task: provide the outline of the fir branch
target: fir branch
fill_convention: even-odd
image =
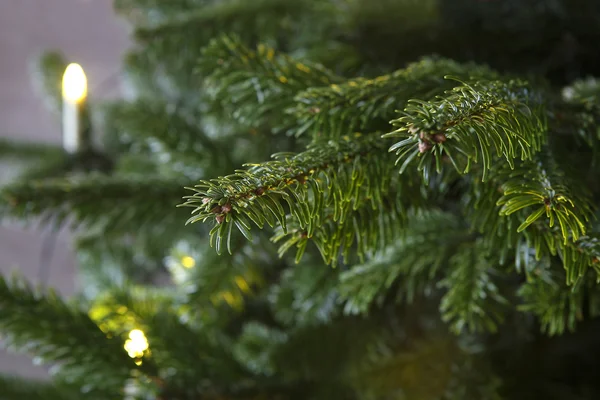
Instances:
[[[272,286],[268,297],[277,320],[285,326],[294,327],[328,323],[339,315],[338,298],[339,298],[337,289],[340,272],[340,268],[331,268],[315,263],[313,259],[309,258],[298,265],[284,270],[277,284]]]
[[[148,25],[148,24],[165,22],[173,18],[179,17],[183,14],[187,13],[200,7],[214,3],[214,0],[171,0],[166,2],[162,0],[115,0],[113,6],[116,12],[126,16],[138,25]]]
[[[17,183],[4,187],[1,193],[8,207],[7,212],[13,215],[27,218],[40,216],[48,218],[53,217],[57,223],[63,223],[69,216],[77,223],[102,229],[105,233],[132,230],[139,231],[142,226],[153,230],[164,231],[166,221],[179,219],[175,206],[183,195],[183,183],[166,178],[141,179],[135,176],[127,177],[95,175],[81,177]]]
[[[373,257],[402,236],[409,211],[430,209],[447,202],[446,196],[449,188],[456,179],[456,175],[452,169],[431,178],[428,189],[416,171],[404,174],[401,179],[397,179],[397,175],[388,170],[385,174],[392,174],[392,179],[389,189],[381,194],[381,198],[376,200],[376,206],[370,201],[357,203],[343,220],[335,220],[335,208],[325,209],[322,223],[310,238],[305,230],[292,220],[286,222],[287,232],[280,226],[277,227],[272,240],[281,243],[279,250],[280,257],[293,247],[296,247],[296,260],[300,259],[308,244],[313,243],[319,251],[325,263],[335,267],[338,263],[352,264],[356,260],[350,257],[356,255],[360,263],[364,263],[366,259]],[[390,162],[385,168],[394,168]]]
[[[149,289],[131,286],[124,289],[108,291],[94,307],[99,310],[109,310],[98,321],[102,324],[119,323],[123,318],[127,318],[130,329],[139,329],[143,331],[148,340],[149,350],[141,359],[143,367],[148,363],[144,370],[158,385],[162,392],[185,393],[187,398],[197,396],[203,393],[211,393],[233,389],[234,385],[228,388],[224,385],[243,380],[244,372],[233,358],[226,346],[227,340],[221,336],[215,336],[215,331],[209,326],[203,326],[203,329],[195,329],[187,322],[189,318],[175,303],[175,293],[170,289]],[[203,380],[198,380],[199,375]]]
[[[111,128],[116,130],[121,143],[129,143],[137,148],[145,146],[151,155],[157,158],[156,153],[163,152],[172,155],[173,169],[183,170],[188,175],[197,175],[200,167],[205,168],[209,167],[220,169],[230,166],[231,162],[228,152],[219,151],[219,142],[212,138],[199,126],[198,117],[183,109],[157,100],[140,99],[134,102],[113,104],[108,110],[108,115],[111,120]]]
[[[555,246],[558,248],[558,253],[563,263],[564,268],[567,274],[566,281],[569,284],[574,284],[584,277],[589,267],[593,268],[597,275],[600,276],[600,235],[596,233],[579,238],[576,242],[559,243]],[[553,237],[559,237],[558,231]]]
[[[123,343],[119,340],[103,333],[89,317],[86,313],[75,307],[67,305],[57,294],[51,291],[44,294],[36,294],[23,280],[14,280],[11,284],[0,276],[0,329],[9,347],[32,354],[44,362],[55,364],[55,372],[66,382],[88,387],[91,393],[98,392],[117,396],[133,365],[123,350]]]
[[[600,161],[600,131],[597,127],[600,123],[600,80],[593,78],[576,81],[571,85],[564,88],[562,94],[562,101],[555,106],[553,130],[558,136],[555,147],[559,150],[565,150],[566,146],[569,150],[565,156],[572,155],[572,164],[580,164],[575,168],[588,169],[589,186],[593,186],[597,192],[596,179],[595,179]],[[588,165],[581,165],[581,161],[589,161]],[[573,145],[579,146],[573,149]],[[582,141],[585,147],[581,146]]]
[[[448,289],[441,302],[440,309],[444,321],[450,323],[451,330],[458,334],[465,330],[472,332],[484,330],[495,332],[504,318],[502,310],[509,302],[501,295],[498,287],[494,281],[496,275],[500,273],[491,263],[492,261],[486,255],[488,251],[478,242],[462,245],[457,253],[450,258],[450,271],[447,277],[440,282],[440,286]]]
[[[134,33],[136,41],[143,45],[145,53],[153,65],[161,65],[168,71],[171,79],[179,79],[179,83],[189,85],[191,75],[182,76],[182,71],[192,72],[203,47],[213,38],[224,32],[239,34],[250,42],[257,42],[262,38],[278,38],[287,33],[289,37],[295,34],[294,28],[299,26],[293,22],[298,20],[299,15],[310,13],[312,0],[289,1],[285,0],[257,0],[248,2],[244,0],[228,0],[215,2],[179,16],[153,25],[138,27]],[[182,90],[189,89],[189,86],[181,86]],[[183,53],[180,49],[187,49]]]
[[[519,233],[544,215],[548,218],[548,224],[551,229],[556,223],[560,227],[563,239],[565,243],[570,240],[576,241],[582,236],[586,234],[586,223],[591,217],[592,211],[590,202],[585,194],[581,194],[582,190],[574,190],[568,187],[563,174],[547,152],[537,155],[533,160],[520,163],[512,171],[504,167],[501,188],[504,194],[497,202],[500,207],[499,215],[509,215],[526,208],[537,207],[527,217],[517,229]]]
[[[269,124],[277,130],[292,130],[296,120],[284,111],[294,104],[294,94],[313,86],[324,86],[341,80],[331,72],[320,65],[294,59],[262,44],[254,51],[244,45],[240,37],[230,36],[223,36],[214,40],[204,49],[198,69],[204,73],[211,73],[205,80],[212,97],[221,103],[225,109],[231,110],[233,117],[242,124],[254,127],[259,127],[264,124]],[[220,68],[214,69],[216,63]]]
[[[519,311],[532,313],[539,319],[542,331],[550,336],[563,334],[567,331],[574,331],[577,323],[583,319],[584,293],[583,282],[573,287],[568,287],[561,275],[557,271],[550,268],[550,262],[548,258],[544,258],[536,263],[535,275],[531,276],[519,289],[518,294],[523,298],[524,304],[519,306]]]
[[[188,318],[196,317],[210,311],[212,307],[217,307],[224,304],[236,311],[240,311],[244,309],[247,298],[254,296],[266,285],[265,280],[269,263],[268,251],[272,246],[264,237],[256,236],[253,242],[240,241],[235,244],[235,256],[219,256],[213,252],[209,252],[208,246],[203,246],[191,248],[184,241],[176,246],[166,261],[166,265],[174,281],[186,295],[181,301],[187,311]]]
[[[314,243],[319,251],[325,263],[334,267],[340,262],[349,263],[351,254],[356,254],[362,262],[377,251],[382,249],[398,237],[406,219],[406,209],[405,202],[416,197],[421,193],[410,190],[398,190],[403,195],[387,193],[381,200],[381,204],[375,208],[369,201],[349,213],[347,217],[342,220],[335,220],[335,209],[330,206],[325,212],[322,224],[315,229],[315,233],[309,237],[306,230],[302,228],[293,220],[286,222],[286,231],[282,226],[278,226],[272,239],[275,243],[280,242],[279,252],[280,258],[292,247],[297,247],[296,259],[298,263],[310,242]]]
[[[569,284],[573,284],[584,275],[590,266],[598,270],[597,260],[600,255],[596,247],[594,235],[588,236],[588,225],[593,216],[593,209],[589,192],[571,176],[566,176],[557,165],[548,149],[544,147],[532,160],[516,162],[514,169],[503,163],[490,171],[489,179],[485,182],[469,182],[470,187],[465,198],[465,209],[475,229],[479,231],[487,245],[497,247],[501,264],[512,257],[511,250],[518,250],[520,241],[525,240],[527,248],[533,250],[538,258],[551,255],[559,255],[563,261]],[[575,183],[566,185],[570,180]]]
[[[281,203],[285,201],[289,208],[289,213],[301,229],[306,229],[306,237],[312,237],[317,227],[324,223],[324,210],[334,209],[333,220],[343,222],[355,208],[370,201],[374,208],[378,207],[384,194],[389,190],[392,175],[386,167],[390,165],[381,156],[381,152],[387,145],[375,135],[363,135],[357,134],[352,137],[346,136],[340,142],[316,143],[310,146],[307,151],[296,155],[283,153],[274,155],[275,160],[254,165],[249,170],[238,170],[235,174],[208,181],[202,181],[191,190],[196,191],[194,195],[186,197],[187,201],[181,206],[194,207],[193,216],[187,222],[216,220],[218,224],[211,230],[211,243],[216,244],[217,253],[221,251],[224,240],[231,253],[230,241],[233,224],[249,239],[252,222],[261,229],[266,224],[273,227],[278,223],[287,232],[287,213]]]
[[[0,159],[5,158],[13,159],[38,161],[41,159],[48,158],[55,159],[63,157],[64,153],[64,150],[58,146],[48,144],[44,144],[25,142],[19,142],[6,139],[0,138]]]
[[[92,149],[73,154],[69,154],[63,151],[48,151],[46,156],[41,156],[31,162],[20,175],[19,179],[25,181],[33,181],[47,179],[55,179],[78,174],[82,172],[91,173],[109,173],[113,168],[113,160],[104,153],[98,152]]]
[[[355,266],[341,274],[339,291],[341,299],[344,303],[344,311],[348,314],[366,314],[374,304],[380,305],[388,298],[391,290],[396,291],[392,295],[395,299],[410,302],[416,297],[426,292],[426,288],[433,289],[431,282],[444,268],[459,244],[472,239],[458,218],[451,214],[435,210],[412,213],[404,230],[399,234],[400,238],[384,252],[379,253],[364,263]]]
[[[398,155],[397,163],[402,163],[400,172],[404,171],[415,158],[420,158],[419,167],[425,177],[431,176],[433,167],[439,173],[444,158],[448,158],[459,173],[468,173],[472,163],[482,162],[482,174],[485,181],[493,156],[493,148],[498,156],[504,156],[511,168],[514,164],[514,159],[519,157],[523,160],[530,159],[540,148],[545,136],[546,125],[538,97],[523,82],[513,81],[506,83],[498,81],[486,82],[481,81],[456,87],[438,100],[433,101],[411,100],[404,111],[405,116],[391,122],[399,129],[383,136],[404,138],[391,147],[390,151]]]
[[[497,248],[497,253],[501,265],[508,260],[512,260],[515,252],[515,247],[523,235],[527,236],[529,232],[518,233],[517,228],[525,218],[523,214],[527,211],[521,210],[509,215],[501,215],[498,202],[504,193],[501,186],[505,178],[499,171],[513,171],[508,168],[504,169],[504,164],[498,163],[503,166],[492,170],[488,179],[484,182],[466,176],[467,181],[464,194],[461,200],[463,211],[473,230],[480,235],[480,240],[489,248]],[[531,240],[539,238],[535,236]]]
[[[296,105],[288,111],[298,118],[298,127],[294,134],[300,135],[305,132],[311,132],[314,138],[324,138],[337,139],[345,132],[357,130],[364,131],[373,131],[386,129],[396,110],[402,109],[410,98],[430,99],[457,85],[456,81],[443,78],[448,74],[466,79],[480,78],[493,79],[498,75],[490,69],[470,64],[463,65],[447,59],[433,58],[425,58],[390,74],[380,76],[373,78],[355,78],[340,84],[334,84],[323,87],[310,88],[299,93],[295,98]]]
[[[73,388],[63,387],[52,383],[41,381],[36,381],[15,376],[4,376],[0,375],[0,400],[75,400],[80,399],[81,395],[78,391]],[[91,400],[102,400],[92,395],[85,397]]]

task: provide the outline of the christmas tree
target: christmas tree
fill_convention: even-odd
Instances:
[[[130,90],[124,100],[79,107],[78,145],[62,147],[0,141],[0,157],[25,161],[21,174],[1,189],[1,216],[73,228],[83,290],[75,298],[64,299],[52,291],[34,288],[20,278],[0,278],[0,331],[3,343],[51,367],[52,381],[34,382],[11,376],[0,377],[0,399],[165,399],[350,399],[598,399],[600,231],[596,216],[600,197],[600,79],[600,52],[600,2],[591,0],[115,0],[115,10],[132,24],[135,44],[124,62],[123,78]],[[68,62],[56,52],[41,57],[42,77],[52,105],[62,108],[61,77]]]

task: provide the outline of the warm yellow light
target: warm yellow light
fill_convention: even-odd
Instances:
[[[240,289],[243,293],[249,293],[251,290],[246,280],[241,276],[236,276],[234,279],[236,284]]]
[[[189,269],[194,267],[196,264],[195,260],[193,257],[189,256],[185,256],[181,259],[181,263],[184,267]]]
[[[70,102],[78,103],[86,97],[87,93],[87,78],[82,68],[79,64],[73,63],[67,66],[63,76],[62,86],[64,99]]]
[[[148,350],[149,346],[147,339],[143,331],[137,329],[133,329],[129,334],[129,339],[125,343],[124,348],[128,354],[132,358],[139,358],[143,356],[145,351]]]

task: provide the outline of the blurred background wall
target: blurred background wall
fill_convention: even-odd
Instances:
[[[88,77],[90,99],[108,98],[119,95],[119,71],[121,55],[127,47],[127,26],[115,17],[112,8],[112,0],[0,0],[0,137],[8,137],[45,142],[59,142],[61,137],[60,123],[45,109],[43,100],[36,91],[31,72],[36,57],[44,50],[56,49],[62,51],[70,61],[81,63]],[[49,286],[57,288],[66,295],[72,293],[75,287],[75,270],[68,234],[63,232],[57,237],[52,258],[45,271],[40,271],[40,261],[44,240],[48,235],[47,230],[42,227],[23,227],[5,224],[0,227],[0,272],[4,273],[16,269],[35,282],[40,282],[40,278]],[[42,368],[32,366],[30,359],[13,355],[0,350],[0,370],[30,376],[44,376],[45,372]],[[8,167],[0,164],[0,178],[9,174]]]

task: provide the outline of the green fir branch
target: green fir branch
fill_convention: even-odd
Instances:
[[[340,272],[340,268],[331,268],[315,263],[316,259],[310,258],[292,268],[288,268],[283,271],[277,284],[272,286],[268,297],[277,321],[286,326],[301,326],[318,324],[330,322],[340,314],[338,303],[338,285]]]
[[[297,93],[310,87],[328,85],[341,80],[321,65],[298,60],[276,51],[272,48],[260,43],[255,51],[244,45],[238,36],[223,36],[213,40],[203,51],[198,70],[204,73],[209,73],[206,82],[209,92],[224,108],[231,111],[233,117],[241,124],[256,127],[268,124],[279,130],[295,129],[295,118],[287,114],[286,110],[294,104],[294,97]],[[216,63],[220,68],[214,69]],[[302,131],[300,127],[296,133]]]
[[[445,279],[440,282],[440,286],[448,290],[441,300],[440,307],[443,320],[450,324],[450,329],[457,334],[464,331],[475,332],[484,330],[494,332],[498,329],[498,325],[504,320],[503,309],[507,306],[508,302],[500,292],[498,285],[495,281],[500,273],[488,256],[489,249],[485,249],[480,243],[476,242],[462,245],[460,249],[449,259],[450,269]]]
[[[149,158],[159,159],[154,161],[160,164],[166,163],[160,161],[161,153],[169,155],[170,167],[179,173],[184,172],[186,176],[197,176],[205,168],[225,169],[232,164],[229,154],[220,150],[221,143],[207,134],[199,123],[199,117],[183,108],[152,99],[140,99],[134,102],[115,103],[107,111],[111,121],[111,128],[117,132],[119,142],[133,146],[141,152],[145,148]]]
[[[79,400],[82,394],[76,389],[72,387],[65,387],[49,382],[41,381],[37,381],[16,376],[0,375],[0,400]],[[92,394],[85,397],[91,400],[102,400]]]
[[[510,166],[514,166],[514,159],[519,157],[523,160],[531,159],[540,148],[545,139],[546,125],[539,98],[524,82],[514,81],[506,83],[499,81],[481,82],[471,84],[465,83],[433,101],[411,100],[404,111],[404,116],[391,122],[399,129],[383,136],[403,138],[389,149],[398,155],[397,163],[401,163],[400,172],[404,171],[413,161],[419,160],[418,168],[427,179],[434,171],[439,172],[446,157],[460,174],[469,172],[472,163],[482,162],[482,178],[485,180],[493,159],[494,149],[497,156],[504,156]]]
[[[166,265],[175,283],[185,294],[184,298],[180,300],[185,308],[189,318],[198,318],[214,309],[222,310],[222,304],[238,312],[245,308],[247,299],[254,297],[264,288],[269,267],[269,260],[266,251],[273,248],[265,236],[256,236],[252,242],[247,242],[243,237],[235,243],[235,255],[218,255],[206,245],[190,247],[186,241],[176,245],[166,261]]]
[[[589,232],[593,211],[590,194],[581,184],[577,184],[574,177],[565,175],[555,161],[548,149],[544,147],[541,152],[535,155],[533,160],[515,162],[514,169],[503,163],[491,170],[486,182],[469,182],[470,187],[464,199],[465,209],[474,229],[480,233],[487,246],[497,247],[501,265],[514,257],[513,251],[519,252],[533,250],[538,259],[547,256],[560,256],[567,274],[566,281],[571,285],[584,275],[589,267],[599,270],[597,260],[599,256],[595,235]],[[572,180],[574,184],[566,184]]]
[[[180,214],[175,207],[185,193],[183,187],[184,183],[165,178],[156,178],[142,179],[136,176],[127,177],[96,175],[89,176],[17,183],[2,188],[1,194],[6,204],[8,213],[23,218],[39,217],[52,218],[56,224],[65,223],[69,217],[74,223],[102,229],[104,233],[113,232],[134,231],[150,229],[156,232],[164,232],[170,221],[180,220],[185,214]]]
[[[299,93],[295,98],[296,105],[288,111],[298,118],[298,127],[294,134],[298,135],[309,131],[315,139],[322,138],[337,139],[347,131],[373,131],[387,129],[397,110],[403,109],[407,101],[412,98],[429,99],[442,94],[460,83],[444,78],[448,74],[466,79],[481,78],[493,79],[498,76],[495,72],[487,68],[469,64],[463,65],[447,59],[439,58],[425,58],[390,74],[380,76],[373,78],[355,78],[342,83],[321,87],[312,87]]]
[[[272,227],[279,225],[287,232],[288,213],[310,239],[329,214],[323,211],[333,209],[333,221],[343,222],[357,207],[370,202],[375,209],[381,204],[385,194],[389,189],[393,175],[387,166],[391,165],[381,155],[387,144],[376,135],[356,135],[344,137],[340,142],[316,143],[310,146],[307,151],[296,155],[287,153],[273,155],[276,160],[254,165],[248,170],[238,170],[235,174],[203,182],[190,189],[196,192],[181,206],[194,207],[189,223],[212,220],[218,222],[211,231],[211,242],[219,253],[225,244],[231,253],[231,235],[234,225],[249,239],[252,223],[260,228],[267,224]],[[282,203],[287,204],[288,210],[284,208]]]
[[[141,359],[144,372],[158,382],[161,391],[185,394],[186,398],[208,393],[212,393],[216,390],[224,391],[234,389],[225,385],[244,379],[244,372],[234,359],[226,345],[228,341],[223,337],[215,334],[215,330],[207,326],[200,330],[193,327],[188,313],[176,305],[174,290],[168,289],[153,289],[131,286],[124,289],[119,289],[106,292],[96,307],[100,306],[108,310],[98,322],[106,324],[112,320],[117,323],[125,317],[129,322],[130,329],[141,329],[148,340],[149,351]],[[197,380],[200,375],[203,379]]]
[[[146,25],[154,23],[162,23],[174,18],[180,17],[184,14],[215,2],[214,0],[171,0],[166,2],[161,0],[115,0],[113,5],[114,10],[118,13],[126,16],[139,25]]]
[[[392,175],[390,188],[382,194],[375,204],[368,201],[354,207],[343,220],[335,220],[335,208],[325,209],[321,225],[317,227],[314,233],[310,238],[298,224],[291,220],[286,223],[287,233],[281,226],[277,226],[272,241],[280,243],[279,252],[280,257],[292,248],[296,247],[296,258],[298,261],[310,243],[314,244],[320,253],[325,263],[334,267],[339,264],[352,264],[356,262],[354,256],[358,256],[358,262],[363,263],[394,242],[403,234],[410,211],[432,209],[447,202],[446,196],[450,187],[457,177],[453,170],[448,170],[434,177],[429,183],[429,187],[424,186],[420,176],[416,171],[404,174],[400,180],[391,170],[385,173]],[[391,162],[384,168],[394,168]]]
[[[578,322],[583,319],[584,295],[585,290],[582,283],[569,287],[558,270],[552,268],[548,258],[543,258],[536,263],[535,273],[519,289],[518,293],[525,303],[518,307],[520,311],[534,314],[540,320],[541,331],[551,336],[560,335],[568,331],[573,332]]]
[[[424,293],[435,289],[432,283],[439,273],[447,269],[448,261],[461,243],[472,239],[457,217],[448,213],[436,210],[416,212],[410,216],[406,226],[395,243],[365,262],[354,266],[341,274],[339,290],[341,299],[344,303],[344,311],[348,314],[366,314],[373,305],[380,305],[390,297],[390,291],[394,291],[391,296],[397,300],[411,302]]]
[[[586,225],[592,214],[592,210],[590,202],[581,189],[574,190],[567,186],[565,176],[547,153],[538,155],[531,161],[520,162],[512,171],[504,167],[501,189],[504,194],[497,202],[500,207],[499,215],[510,215],[522,209],[527,209],[531,212],[517,229],[519,233],[543,216],[547,218],[549,227],[552,228],[555,224],[560,227],[562,237],[565,243],[570,240],[575,242],[580,237],[586,234]],[[533,211],[530,207],[534,207]]]
[[[291,247],[296,247],[296,261],[300,260],[309,243],[313,243],[319,251],[325,264],[335,266],[340,262],[349,263],[352,255],[358,256],[361,262],[397,238],[406,220],[406,199],[416,197],[414,192],[401,190],[402,195],[389,193],[383,198],[380,205],[375,207],[372,203],[368,202],[351,211],[345,219],[339,220],[334,219],[335,208],[330,207],[325,212],[322,224],[316,228],[314,234],[309,237],[306,230],[293,220],[286,222],[286,231],[282,226],[278,226],[272,239],[275,243],[281,242],[278,252],[281,258]]]
[[[133,53],[147,58],[155,66],[163,66],[171,80],[176,79],[181,85],[188,84],[180,87],[185,90],[189,89],[191,74],[201,54],[201,50],[213,38],[225,32],[242,35],[248,42],[255,43],[263,39],[279,38],[287,33],[288,38],[293,35],[299,15],[311,13],[311,0],[290,1],[284,0],[258,0],[249,2],[244,0],[226,0],[216,2],[179,16],[153,25],[139,26],[134,33],[136,41],[143,46],[143,53],[139,52]]]
[[[43,294],[36,293],[22,280],[14,280],[10,283],[0,276],[0,328],[3,333],[3,339],[8,346],[15,350],[28,353],[45,363],[55,364],[54,373],[67,383],[89,388],[90,393],[98,392],[117,396],[134,365],[123,350],[123,343],[118,339],[102,332],[84,311],[65,303],[57,293],[50,291]]]
[[[58,146],[49,144],[44,144],[29,142],[21,142],[0,138],[0,159],[4,158],[22,160],[35,161],[39,161],[43,159],[55,159],[63,157],[64,153],[64,150]]]

